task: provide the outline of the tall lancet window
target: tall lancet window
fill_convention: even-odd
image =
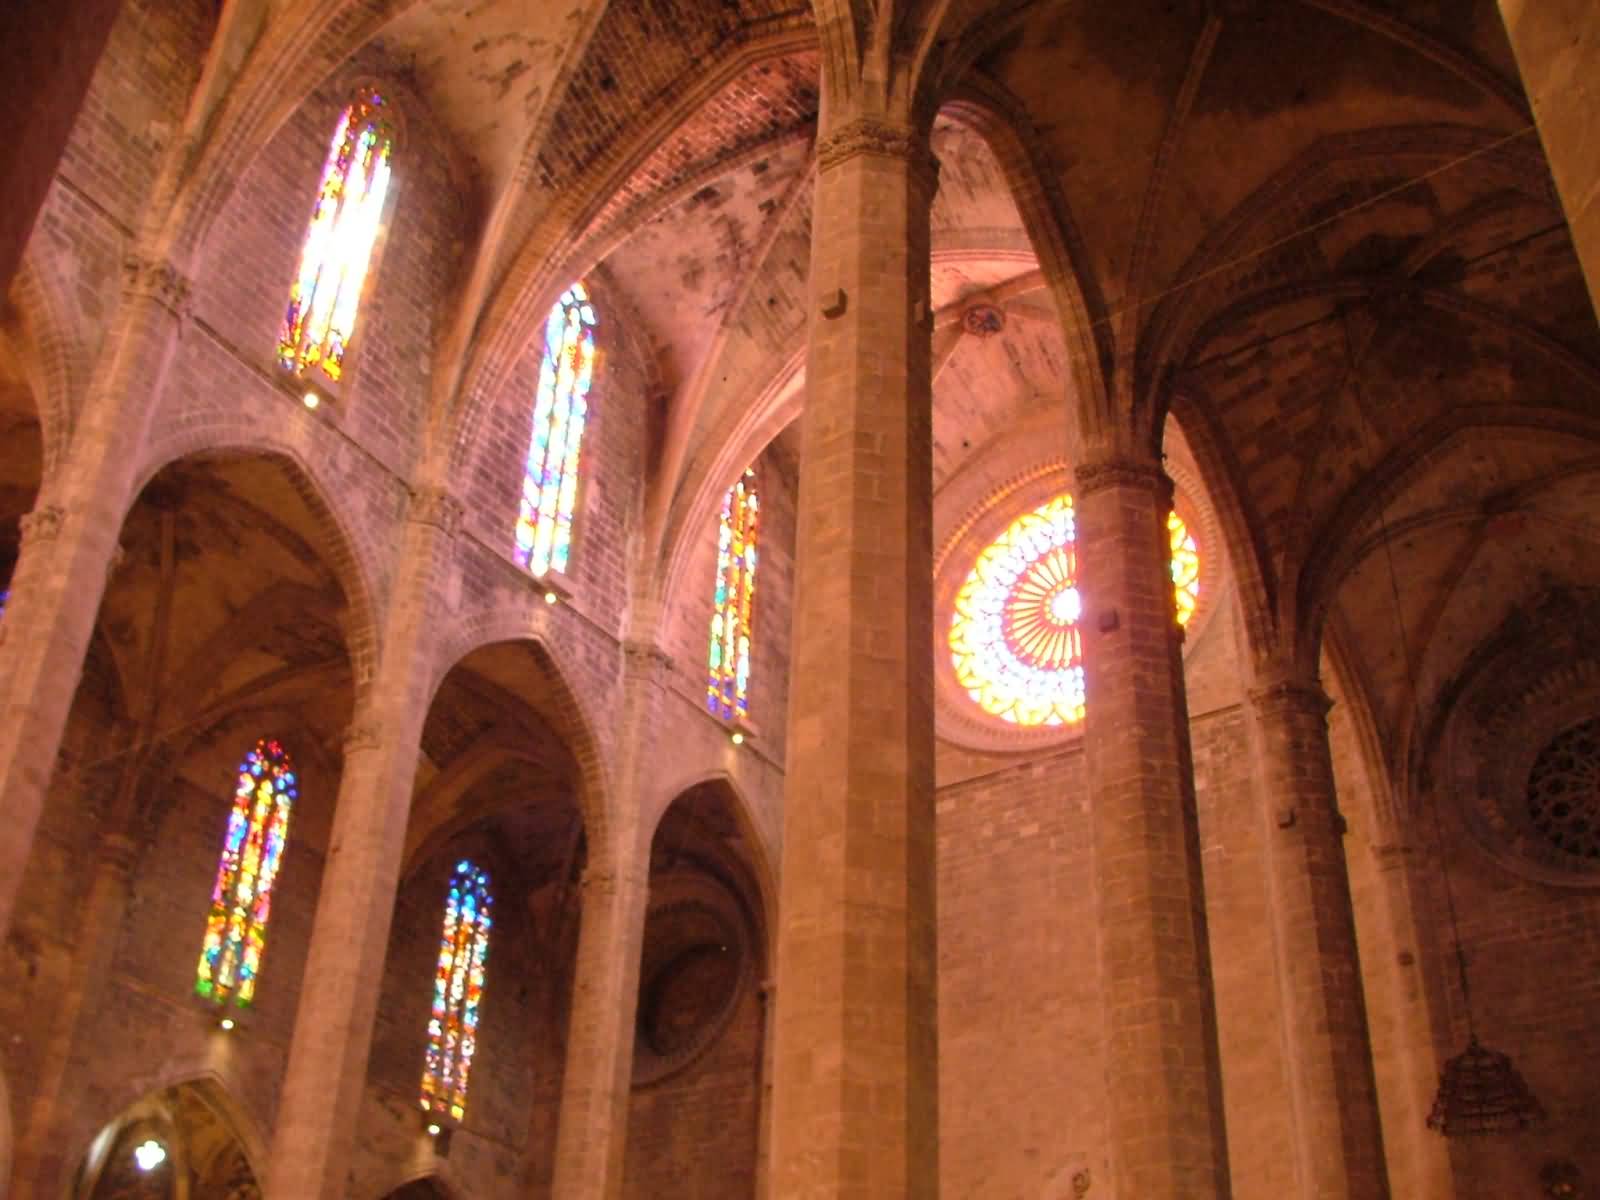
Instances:
[[[516,561],[536,576],[567,570],[571,544],[581,442],[588,415],[588,396],[596,367],[595,310],[582,283],[575,283],[554,303],[546,323],[544,347],[514,546]]]
[[[273,885],[285,850],[293,804],[297,798],[297,778],[289,755],[276,740],[262,739],[244,759],[239,769],[235,794],[217,870],[196,981],[196,994],[221,1003],[232,999],[238,1006],[248,1006],[253,1000],[263,953]]]
[[[391,181],[391,161],[395,138],[383,94],[365,87],[343,111],[335,127],[312,212],[279,341],[279,359],[284,368],[301,373],[318,371],[334,382],[342,376]]]
[[[719,522],[717,569],[710,637],[707,700],[709,712],[725,720],[742,719],[748,715],[753,604],[758,548],[759,504],[752,471],[748,470],[725,494]]]
[[[424,1071],[421,1084],[421,1107],[431,1115],[461,1121],[464,1117],[469,1076],[474,1055],[491,925],[492,899],[487,871],[463,859],[452,874],[446,899]]]

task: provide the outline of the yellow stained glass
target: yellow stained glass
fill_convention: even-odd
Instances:
[[[1082,720],[1086,705],[1080,620],[1084,603],[1076,582],[1075,518],[1071,496],[1064,494],[1019,517],[981,553],[956,596],[949,641],[956,680],[983,712],[1021,726],[1059,726]],[[1199,552],[1194,538],[1175,511],[1168,518],[1177,621],[1184,625],[1193,617],[1199,594]]]

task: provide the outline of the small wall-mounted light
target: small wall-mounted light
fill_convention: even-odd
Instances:
[[[441,1132],[441,1127],[439,1124],[430,1122],[426,1127],[426,1131],[430,1137],[437,1137]]]
[[[545,590],[543,597],[545,602],[550,605],[554,605],[560,602],[560,596],[555,590]]]
[[[318,408],[321,402],[321,396],[314,390],[309,390],[304,393],[302,400],[305,407],[309,410],[314,410]]]
[[[730,733],[730,739],[733,745],[738,746],[743,744],[745,740],[745,735],[743,731],[736,729]]]
[[[232,1031],[236,1026],[235,1020],[231,1017],[224,1017],[219,1022],[219,1027],[222,1031],[227,1032]]]
[[[167,1153],[163,1145],[158,1141],[152,1138],[146,1140],[134,1149],[134,1156],[136,1165],[140,1171],[148,1173],[153,1170],[166,1160]]]

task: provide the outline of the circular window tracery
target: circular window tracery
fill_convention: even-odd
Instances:
[[[1600,716],[1569,727],[1549,742],[1536,758],[1528,778],[1527,794],[1528,814],[1535,828],[1559,851],[1574,858],[1600,860]]]
[[[1083,606],[1076,580],[1075,519],[1071,495],[1064,493],[1016,519],[981,552],[955,598],[949,644],[956,681],[985,713],[1020,726],[1060,726],[1080,721],[1086,711],[1080,621]],[[1195,612],[1199,593],[1199,551],[1184,519],[1172,511],[1167,520],[1178,623],[1186,624]]]

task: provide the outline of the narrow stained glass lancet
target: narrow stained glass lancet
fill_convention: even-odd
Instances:
[[[341,379],[390,184],[394,134],[382,93],[365,87],[342,113],[333,134],[294,280],[278,349],[280,364],[300,374],[316,368],[332,381]]]
[[[460,1122],[464,1117],[469,1076],[474,1055],[491,925],[492,896],[487,872],[467,859],[459,861],[452,875],[446,900],[424,1071],[421,1086],[421,1106],[426,1113]]]
[[[554,304],[547,320],[530,446],[526,461],[514,550],[516,561],[536,576],[566,571],[570,553],[581,441],[588,416],[588,398],[596,363],[595,310],[582,283],[574,283]]]
[[[713,617],[711,621],[707,702],[710,713],[726,721],[748,716],[753,603],[757,557],[759,506],[752,471],[747,470],[725,495],[720,515]]]
[[[297,778],[289,755],[278,741],[263,738],[245,758],[239,768],[235,794],[217,870],[196,981],[196,994],[221,1003],[231,998],[238,1006],[248,1006],[253,1000],[262,958],[272,890],[285,848],[292,809],[297,797]]]

